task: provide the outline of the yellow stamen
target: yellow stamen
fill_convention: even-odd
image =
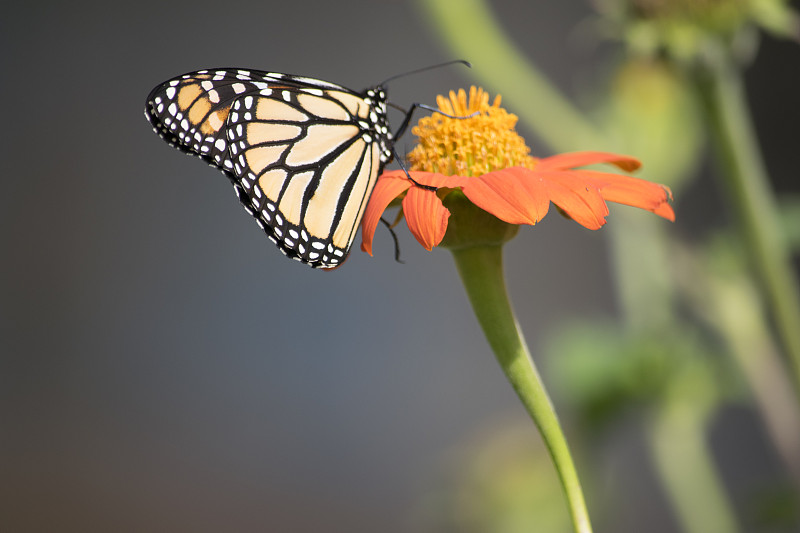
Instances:
[[[499,94],[489,106],[489,95],[484,90],[472,86],[468,98],[463,88],[456,93],[450,90],[449,99],[439,94],[437,101],[440,111],[456,117],[466,117],[476,112],[480,114],[469,118],[449,118],[438,113],[422,118],[412,131],[419,139],[419,143],[408,155],[411,170],[442,173],[446,175],[477,176],[494,170],[518,166],[534,168],[535,158],[529,156],[530,150],[514,129],[518,118],[500,107],[501,98]]]

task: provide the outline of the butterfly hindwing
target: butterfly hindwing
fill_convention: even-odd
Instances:
[[[341,262],[348,252],[367,200],[382,165],[380,150],[368,131],[368,107],[361,98],[336,91],[320,91],[313,93],[282,90],[278,98],[261,95],[237,100],[232,107],[228,133],[231,153],[235,153],[234,169],[251,203],[250,208],[267,228],[271,228],[278,243],[284,252],[305,262],[335,265]],[[340,100],[345,97],[351,109]]]
[[[330,268],[338,266],[347,256],[372,188],[383,165],[391,156],[391,140],[386,119],[385,92],[379,87],[359,94],[337,85],[319,80],[275,73],[226,69],[194,72],[171,80],[154,89],[148,100],[146,115],[156,130],[167,142],[220,168],[233,181],[240,202],[285,254],[315,267]]]

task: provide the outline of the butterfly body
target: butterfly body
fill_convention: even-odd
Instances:
[[[386,114],[387,105],[386,90],[380,85],[359,93],[326,81],[284,74],[234,69],[211,69],[185,74],[157,86],[148,96],[145,114],[157,133],[170,144],[184,152],[199,157],[220,170],[231,180],[241,203],[284,254],[316,268],[336,268],[347,257],[368,200],[379,174],[392,157],[392,138]]]

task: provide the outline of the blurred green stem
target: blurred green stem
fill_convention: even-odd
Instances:
[[[503,270],[501,245],[485,245],[451,249],[456,265],[477,318],[496,357],[511,384],[538,428],[553,460],[566,496],[575,533],[591,533],[591,526],[581,486],[560,424],[518,325],[507,294]]]
[[[649,434],[650,442],[659,476],[667,488],[667,493],[681,525],[681,530],[687,533],[735,533],[739,531],[734,513],[727,499],[722,485],[715,471],[713,459],[705,438],[705,414],[687,402],[677,399],[666,402],[651,424]]]
[[[673,249],[673,260],[678,267],[684,293],[690,297],[691,307],[718,332],[749,386],[766,428],[800,495],[800,410],[790,378],[766,316],[763,299],[741,260],[725,244],[719,243],[713,247],[705,247],[704,252],[685,246],[676,245]]]
[[[708,283],[709,305],[713,312],[711,319],[716,323],[728,347],[749,385],[768,431],[796,486],[800,489],[800,414],[790,382],[785,372],[785,367],[765,321],[761,302],[750,284],[744,280],[729,281],[719,276]]]
[[[767,302],[793,369],[796,394],[800,394],[800,291],[791,266],[790,258],[778,219],[778,209],[756,139],[743,88],[743,81],[733,59],[726,53],[720,52],[707,62],[709,67],[700,75],[700,93],[708,113],[713,135],[718,146],[722,162],[725,167],[724,177],[726,188],[729,193],[751,257],[766,293]]]
[[[638,332],[675,331],[677,327],[674,314],[674,300],[675,288],[668,270],[663,266],[669,264],[670,255],[665,234],[668,230],[662,220],[648,217],[629,209],[620,208],[614,213],[615,221],[609,225],[610,244],[614,253],[611,258],[613,265],[612,272],[626,325],[630,331]]]

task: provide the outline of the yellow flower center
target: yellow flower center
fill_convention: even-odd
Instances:
[[[450,118],[438,113],[422,118],[411,132],[419,137],[419,143],[408,155],[410,170],[442,173],[446,175],[477,176],[494,170],[518,166],[533,168],[536,160],[529,155],[530,151],[524,140],[514,129],[518,118],[500,107],[501,98],[499,94],[489,106],[489,95],[484,90],[472,86],[468,98],[463,88],[456,93],[450,90],[449,99],[441,95],[436,98],[440,112],[453,116],[470,118]],[[477,113],[473,118],[468,116]]]

